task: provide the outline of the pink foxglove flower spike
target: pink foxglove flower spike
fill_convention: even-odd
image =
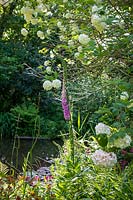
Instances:
[[[63,80],[62,94],[62,106],[65,120],[69,121],[70,119],[70,114],[69,105],[68,105],[66,92],[65,85],[64,81]]]

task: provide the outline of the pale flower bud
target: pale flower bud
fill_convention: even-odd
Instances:
[[[44,66],[48,66],[50,63],[49,59],[48,61],[47,59],[44,63]]]
[[[127,100],[129,97],[128,93],[125,91],[121,93],[120,98],[122,100]]]
[[[21,29],[21,33],[23,36],[27,36],[28,35],[28,31],[24,28]]]
[[[37,35],[40,39],[44,39],[44,33],[41,31],[37,31]]]
[[[82,46],[79,46],[78,48],[78,52],[82,52],[83,49]]]
[[[47,67],[46,70],[47,73],[50,74],[51,74],[52,70],[51,72],[51,67]]]

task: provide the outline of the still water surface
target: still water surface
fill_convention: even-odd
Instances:
[[[17,168],[21,170],[23,165],[24,159],[27,155],[28,153],[31,149],[35,140],[31,139],[22,139],[18,138],[16,139],[0,139],[0,160],[5,160],[12,164]],[[50,140],[38,139],[36,142],[34,147],[32,151],[32,156],[31,160],[35,167],[47,166],[50,164],[47,161],[51,160],[53,158],[58,157],[59,153],[58,147],[53,143],[55,142],[58,144],[62,145],[63,144],[61,140],[55,140],[54,142]]]

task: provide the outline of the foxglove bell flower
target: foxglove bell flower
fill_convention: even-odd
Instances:
[[[67,101],[66,90],[63,82],[62,95],[62,106],[65,120],[69,121],[70,119],[70,113],[69,106]]]

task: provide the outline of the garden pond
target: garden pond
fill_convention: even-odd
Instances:
[[[38,168],[44,166],[48,166],[52,163],[52,159],[58,157],[59,153],[58,145],[62,145],[63,143],[60,139],[52,141],[52,140],[41,139],[23,138],[10,139],[5,138],[1,138],[0,141],[0,160],[4,162],[6,161],[7,162],[11,164],[16,168],[20,170],[22,170],[22,167],[24,162],[24,158],[26,158],[28,154],[28,152],[30,152],[32,147],[33,147],[32,152],[30,155],[29,160],[30,163],[32,163],[34,168]]]

